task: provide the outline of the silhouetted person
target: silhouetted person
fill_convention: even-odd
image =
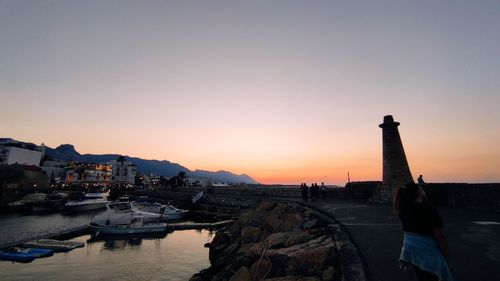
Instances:
[[[313,183],[315,184],[312,184],[311,191],[311,197],[314,198],[315,202],[319,197],[319,187],[317,183]]]
[[[417,180],[419,186],[423,189],[426,194],[426,198],[429,203],[432,203],[432,199],[433,199],[432,193],[430,188],[423,179],[423,176],[421,175],[420,174]]]
[[[420,174],[417,180],[419,185],[422,186],[425,184],[424,179],[423,181],[423,176],[421,175]]]
[[[425,199],[426,195],[423,189],[415,183],[411,182],[398,189],[394,197],[393,204],[394,210],[400,219],[404,233],[404,237],[403,246],[401,250],[400,259],[401,266],[404,268],[408,265],[413,265],[419,281],[452,281],[453,279],[448,266],[449,257],[448,246],[442,229],[443,225],[442,219],[436,209],[427,203]]]
[[[308,194],[309,190],[306,184],[304,182],[301,186],[301,190],[303,201],[307,202],[308,200]]]
[[[322,199],[325,200],[326,200],[326,188],[323,182],[322,182],[320,187],[320,191],[322,195]]]

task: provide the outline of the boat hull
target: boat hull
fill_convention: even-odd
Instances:
[[[67,204],[62,207],[62,210],[72,212],[90,211],[93,210],[104,209],[109,202],[108,201],[105,201],[101,202],[86,203],[76,204]]]
[[[10,252],[8,251],[0,251],[0,260],[12,261],[19,262],[27,263],[32,261],[37,258],[40,258],[52,256],[54,253],[54,251],[46,249],[33,248],[30,248],[19,251]]]
[[[166,213],[162,216],[162,220],[167,221],[173,220],[177,220],[181,219],[185,217],[189,211],[185,210],[183,211],[181,211],[173,213]]]

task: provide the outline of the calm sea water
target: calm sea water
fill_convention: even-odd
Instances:
[[[212,232],[195,230],[174,231],[160,238],[108,238],[104,240],[96,240],[87,235],[72,239],[78,241],[85,242],[85,246],[66,253],[56,253],[52,257],[37,259],[30,263],[16,263],[4,261],[0,261],[0,281],[21,280],[128,280],[132,281],[146,280],[150,281],[161,280],[187,280],[195,273],[209,266],[208,251],[203,245],[212,240]],[[58,219],[59,214],[45,216],[7,217],[0,217],[0,238],[7,239],[1,235],[12,236],[11,231],[4,228],[4,226],[15,227],[15,220],[22,227],[30,226],[25,221],[30,222],[34,228],[44,232],[50,221],[61,227],[65,224]],[[89,215],[69,217],[69,221],[76,226],[87,221]],[[22,228],[18,228],[18,233],[22,233]],[[66,220],[68,218],[63,216],[59,219]]]

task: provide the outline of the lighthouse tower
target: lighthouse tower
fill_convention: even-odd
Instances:
[[[384,116],[384,122],[378,126],[382,128],[383,144],[383,184],[377,188],[377,190],[374,200],[380,203],[390,203],[392,199],[392,195],[395,189],[409,182],[413,182],[413,180],[402,143],[400,135],[398,130],[399,122],[395,122],[392,115]]]

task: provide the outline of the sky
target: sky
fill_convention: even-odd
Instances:
[[[181,164],[190,169],[226,170],[239,174],[245,173],[262,183],[282,183],[321,182],[344,185],[349,171],[351,180],[382,180],[382,133],[379,127],[384,115],[392,115],[401,125],[399,129],[413,176],[423,175],[426,182],[500,182],[500,1],[156,1],[0,1],[0,136],[56,147],[69,142],[81,153],[116,153],[150,159],[164,159]]]

